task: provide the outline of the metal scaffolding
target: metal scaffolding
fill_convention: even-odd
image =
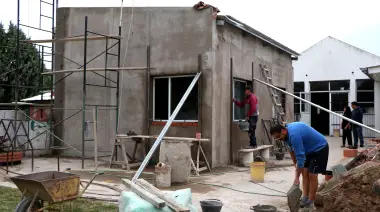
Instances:
[[[84,34],[79,36],[75,36],[60,38],[56,38],[55,25],[56,10],[58,7],[58,0],[34,0],[34,2],[39,1],[40,8],[39,15],[39,27],[22,24],[20,18],[20,0],[17,0],[17,16],[16,71],[16,83],[12,85],[0,82],[0,86],[11,86],[14,97],[14,102],[10,103],[1,103],[0,106],[4,106],[13,107],[15,114],[14,119],[10,120],[0,119],[0,125],[4,127],[6,134],[0,144],[4,151],[13,155],[16,151],[32,151],[32,172],[34,165],[34,151],[32,143],[33,140],[45,133],[50,135],[50,142],[47,148],[38,150],[62,150],[70,148],[80,153],[82,161],[82,170],[86,156],[85,142],[94,141],[94,139],[85,139],[86,124],[90,123],[86,120],[86,111],[94,111],[94,116],[97,116],[99,110],[111,110],[116,112],[116,135],[118,130],[120,83],[120,71],[129,70],[145,70],[147,73],[147,78],[149,81],[150,72],[149,61],[147,67],[121,67],[120,53],[121,51],[121,19],[118,30],[118,35],[105,35],[88,30],[88,17],[86,16],[84,22]],[[69,78],[74,73],[78,73],[83,74],[82,101],[82,108],[60,108],[54,107],[54,87],[58,84]],[[20,46],[31,45],[38,49],[40,56],[40,68],[39,83],[31,86],[24,86],[20,85],[21,61],[21,53],[23,50]],[[62,139],[55,135],[54,131],[58,125],[77,115],[82,113],[81,146],[81,150],[76,149]],[[17,116],[21,114],[28,119],[40,123],[32,118],[32,114],[27,114],[22,110],[27,106],[33,106],[49,110],[51,114],[48,121],[51,125],[46,128],[40,127],[45,131],[32,138],[29,137],[29,128],[25,127],[23,122]],[[87,92],[89,87],[99,87],[113,90],[116,97],[116,104],[112,105],[90,104],[86,101]],[[55,51],[55,43],[60,42],[75,42],[83,42],[84,46],[83,53],[83,64],[80,64],[71,59],[66,57],[61,53]],[[20,102],[20,88],[33,88],[42,91],[50,90],[51,94],[49,100],[50,104],[39,104]],[[21,27],[37,30],[44,32],[51,33],[51,39],[25,40],[20,40],[20,31]],[[101,52],[92,58],[87,58],[88,42],[95,40],[105,40],[105,50]],[[78,65],[78,69],[55,70],[55,62],[54,57],[61,56],[65,60]],[[59,110],[72,110],[76,111],[71,115],[60,120],[54,120],[53,116],[54,112]],[[98,68],[89,68],[88,66],[92,61],[104,55],[104,67]],[[88,83],[88,75],[90,72],[102,78],[100,83]],[[42,27],[42,19],[51,19],[51,29],[46,29]],[[42,5],[46,5],[52,7],[50,16],[42,12]],[[17,141],[18,136],[27,136],[27,142],[21,145]],[[117,58],[117,67],[110,67],[111,58]],[[11,125],[16,135],[12,138],[8,132]],[[51,83],[47,88],[43,83],[45,78],[49,78]],[[50,62],[50,71],[44,71],[45,62]],[[56,74],[65,74],[60,79],[56,79]],[[17,133],[20,129],[26,131],[21,135]],[[60,144],[55,146],[53,140],[57,140]],[[44,56],[50,56],[52,60],[46,60]],[[58,171],[59,169],[59,153],[57,153],[58,157]],[[28,149],[20,148],[26,145]],[[41,94],[41,100],[45,100]],[[93,120],[97,120],[97,117],[93,117]],[[147,56],[149,57],[149,46]]]

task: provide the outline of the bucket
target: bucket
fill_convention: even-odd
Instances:
[[[239,124],[238,124],[241,131],[248,132],[249,130],[249,123],[246,121],[241,121],[243,122],[239,122]]]
[[[334,138],[335,137],[340,137],[340,129],[333,129]]]
[[[216,199],[205,199],[207,200],[200,201],[201,209],[202,207],[202,212],[220,212],[222,208],[223,204],[220,200]]]
[[[156,180],[156,187],[161,188],[167,188],[171,187],[171,166],[160,162],[155,166]]]
[[[264,182],[265,168],[265,162],[252,162],[250,167],[251,175],[251,180],[256,183],[260,183]]]

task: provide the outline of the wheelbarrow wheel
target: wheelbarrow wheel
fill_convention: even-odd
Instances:
[[[28,209],[33,200],[33,198],[29,197],[21,200],[16,207],[15,212],[27,212]],[[31,208],[31,212],[37,211],[38,209],[42,208],[42,205],[40,201],[36,200],[35,202],[34,200],[33,206]]]

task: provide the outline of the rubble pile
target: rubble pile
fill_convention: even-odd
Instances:
[[[360,165],[343,174],[339,179],[334,179],[321,186],[317,194],[317,198],[315,203],[318,208],[318,211],[339,212],[371,212],[380,211],[380,196],[374,193],[373,188],[372,190],[373,183],[380,179],[380,163],[371,161],[367,162],[364,156],[363,160],[357,161]]]

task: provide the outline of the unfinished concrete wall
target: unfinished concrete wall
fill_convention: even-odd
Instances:
[[[122,66],[147,67],[147,46],[150,46],[150,66],[156,69],[151,70],[151,76],[194,74],[198,71],[198,54],[207,55],[212,45],[212,27],[213,21],[210,9],[198,12],[190,8],[135,8],[133,17],[132,33],[130,37],[127,54],[124,61],[131,15],[131,8],[123,8],[121,60]],[[125,71],[120,74],[121,91],[119,133],[126,133],[130,128],[140,134],[146,134],[147,110],[148,104],[146,96],[146,71]],[[120,12],[120,8],[59,8],[57,14],[58,19],[57,30],[57,37],[66,37],[84,34],[84,18],[88,15],[88,29],[94,32],[110,35],[118,35],[118,29]],[[210,100],[212,95],[211,60],[203,57],[201,82],[202,86],[201,98],[202,127],[171,127],[166,135],[171,136],[195,137],[195,132],[201,131],[204,138],[211,138],[211,113],[212,104]],[[82,107],[82,99],[83,73],[74,73],[56,86],[56,107],[79,109]],[[106,152],[111,150],[110,139],[116,135],[115,126],[116,120],[115,111],[103,110],[99,112],[98,134],[99,149]],[[66,121],[57,131],[65,141],[76,148],[81,149],[82,114],[81,113]],[[87,87],[87,104],[116,104],[116,98],[115,89],[111,89],[92,87]],[[56,49],[64,53],[63,55],[83,65],[83,42],[57,43]],[[87,60],[89,60],[105,50],[105,41],[88,41]],[[78,68],[78,64],[73,63],[56,56],[56,70]],[[87,83],[104,83],[104,79],[92,73],[87,73]],[[90,63],[87,67],[104,67],[104,55]],[[57,120],[71,115],[75,110],[66,110],[55,115]],[[150,126],[150,134],[157,135],[164,126]],[[87,111],[85,121],[92,121],[92,111]],[[109,66],[116,66],[116,58],[109,57]],[[93,142],[86,142],[86,149],[93,149]],[[211,152],[211,144],[205,144],[206,152]],[[150,92],[149,102],[152,113],[152,91]],[[70,150],[67,154],[79,155]],[[91,138],[91,130],[88,130],[88,138]],[[116,86],[109,81],[108,85]],[[85,154],[92,154],[91,150]],[[115,42],[110,41],[109,46]],[[148,115],[151,119],[153,114]]]
[[[221,26],[215,26],[215,40],[214,44],[215,54],[215,63],[213,79],[214,86],[213,99],[214,104],[213,117],[219,117],[213,119],[213,145],[215,153],[213,155],[213,165],[220,165],[215,163],[227,164],[231,152],[233,156],[233,161],[236,162],[238,150],[250,143],[246,132],[241,132],[236,122],[232,122],[232,141],[230,141],[230,133],[232,98],[230,94],[231,85],[230,62],[230,58],[233,58],[233,78],[250,81],[255,77],[261,79],[263,78],[258,64],[265,64],[269,69],[273,71],[273,82],[275,86],[286,88],[287,91],[293,92],[293,77],[292,64],[290,55],[268,44],[264,45],[264,42],[226,23]],[[254,92],[257,96],[259,101],[259,110],[260,114],[256,132],[258,145],[268,141],[263,128],[261,119],[272,118],[272,102],[266,86],[256,82],[254,84]],[[293,98],[286,97],[286,111],[289,121],[293,121]],[[232,149],[230,149],[230,142],[232,142]],[[252,62],[253,64],[253,77],[252,74]],[[221,84],[224,86],[216,86]]]

